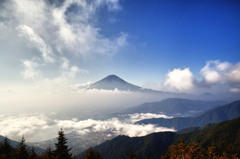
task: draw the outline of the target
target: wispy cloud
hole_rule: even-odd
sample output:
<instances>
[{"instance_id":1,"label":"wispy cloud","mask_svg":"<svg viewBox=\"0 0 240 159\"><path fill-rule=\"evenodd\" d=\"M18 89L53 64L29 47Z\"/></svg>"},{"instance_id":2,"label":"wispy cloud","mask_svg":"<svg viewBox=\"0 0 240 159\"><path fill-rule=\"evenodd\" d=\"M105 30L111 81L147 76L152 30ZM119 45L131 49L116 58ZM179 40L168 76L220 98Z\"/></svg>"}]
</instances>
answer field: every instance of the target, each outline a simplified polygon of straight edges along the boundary
<instances>
[{"instance_id":1,"label":"wispy cloud","mask_svg":"<svg viewBox=\"0 0 240 159\"><path fill-rule=\"evenodd\" d=\"M34 47L35 47L40 51L45 62L49 63L53 63L54 62L53 53L51 47L47 45L43 39L35 33L35 31L30 27L26 25L19 25L17 28L18 32L19 30L19 35L22 36L23 36L32 43Z\"/></svg>"},{"instance_id":2,"label":"wispy cloud","mask_svg":"<svg viewBox=\"0 0 240 159\"><path fill-rule=\"evenodd\" d=\"M22 74L25 79L29 79L38 80L36 79L40 77L40 76L39 72L38 72L34 69L38 67L38 63L37 63L32 60L23 60L22 62L24 65L25 69L22 73Z\"/></svg>"},{"instance_id":3,"label":"wispy cloud","mask_svg":"<svg viewBox=\"0 0 240 159\"><path fill-rule=\"evenodd\" d=\"M19 58L20 56L15 56L16 60L20 60L25 69L22 73L24 79L28 78L32 78L36 76L36 72L41 73L43 79L50 78L68 78L72 79L78 74L86 74L90 71L81 67L81 63L73 62L72 58L78 58L80 61L89 58L112 56L117 53L128 44L128 34L121 32L117 33L116 35L106 36L102 34L102 28L98 27L97 19L99 15L97 13L101 10L106 10L110 14L114 12L118 12L122 9L118 0L99 0L95 1L81 0L74 0L54 1L50 2L43 0L22 0L21 2L17 0L8 0L10 1L5 1L0 4L0 16L1 20L0 25L0 29L1 33L0 38L6 40L16 43L29 49L22 56L24 58ZM22 59L26 61L32 61L36 67L32 67L26 66ZM23 51L16 50L21 55ZM33 61L32 59L39 59ZM18 39L19 41L13 40ZM55 69L53 74L53 69Z\"/></svg>"},{"instance_id":4,"label":"wispy cloud","mask_svg":"<svg viewBox=\"0 0 240 159\"><path fill-rule=\"evenodd\" d=\"M14 20L15 22L11 24L16 26L18 30L38 47L43 54L43 56L48 62L52 62L54 60L48 56L53 51L50 49L54 49L54 52L66 52L86 56L90 56L95 54L110 55L116 53L119 49L127 44L127 33L119 33L119 36L114 39L103 36L100 32L101 29L96 26L93 20L97 17L96 12L104 7L111 12L120 11L121 7L118 0L100 0L96 1L78 0L65 0L61 3L57 5L53 3L51 4L43 0L39 1L35 0L33 1L25 0L21 1L13 0L4 3L4 9L1 14L6 20L6 24L10 25L10 21Z\"/></svg>"}]
</instances>

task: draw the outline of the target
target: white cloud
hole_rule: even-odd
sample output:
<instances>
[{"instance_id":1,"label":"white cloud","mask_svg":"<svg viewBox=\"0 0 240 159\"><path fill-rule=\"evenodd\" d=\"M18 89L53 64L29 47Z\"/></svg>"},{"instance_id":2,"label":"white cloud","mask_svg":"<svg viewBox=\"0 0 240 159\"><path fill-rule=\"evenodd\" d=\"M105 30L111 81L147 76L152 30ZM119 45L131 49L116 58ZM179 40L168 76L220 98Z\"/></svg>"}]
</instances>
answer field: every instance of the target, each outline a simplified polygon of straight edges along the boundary
<instances>
[{"instance_id":1,"label":"white cloud","mask_svg":"<svg viewBox=\"0 0 240 159\"><path fill-rule=\"evenodd\" d=\"M157 127L151 124L145 125L140 125L129 123L127 123L123 122L116 118L111 118L113 119L103 120L105 121L99 120L95 120L91 119L79 121L67 120L60 120L62 121L57 120L56 122L59 127L63 127L68 130L74 130L80 133L97 132L105 132L110 131L116 134L117 135L125 135L133 137L136 136L142 136L146 135L150 133L164 131L174 131L174 129L167 128L161 127Z\"/></svg>"},{"instance_id":2,"label":"white cloud","mask_svg":"<svg viewBox=\"0 0 240 159\"><path fill-rule=\"evenodd\" d=\"M99 28L97 22L98 15L96 14L99 10L106 9L111 13L121 10L119 0L99 0L95 1L81 0L64 0L56 5L54 1L50 3L44 0L9 0L0 4L0 18L3 19L0 23L0 38L6 40L19 44L19 46L23 46L22 50L15 50L27 60L31 61L30 59L42 57L42 61L38 60L39 65L38 68L42 73L43 78L49 78L48 75L52 78L56 78L60 77L67 78L73 78L79 73L84 74L89 73L89 70L80 68L80 62L77 64L72 64L72 58L79 58L79 61L84 61L87 57L93 59L100 56L111 56L120 51L120 49L127 45L128 34L121 32L118 34L108 37L102 34L100 30L105 28ZM30 54L28 53L36 50L34 49L28 49L31 48L36 48L41 54ZM35 76L33 70L23 73L26 78L27 74ZM19 37L16 37L16 30L18 33ZM14 57L19 59L20 55ZM52 69L56 69L54 74ZM60 71L55 68L60 68Z\"/></svg>"},{"instance_id":3,"label":"white cloud","mask_svg":"<svg viewBox=\"0 0 240 159\"><path fill-rule=\"evenodd\" d=\"M79 0L65 0L62 4L58 5L50 4L42 0L35 0L31 1L27 0L20 1L16 0L12 0L6 3L5 12L10 14L4 14L6 19L15 21L16 27L20 25L20 29L32 40L37 40L38 45L40 43L41 47L46 51L50 48L62 53L65 52L86 56L90 56L96 54L108 55L112 55L127 44L127 33L120 33L120 35L114 39L103 36L100 32L101 29L96 26L95 20L97 16L96 11L105 7L111 12L120 10L121 8L118 0L99 0L95 1ZM30 38L34 35L41 37L41 40ZM49 47L43 47L42 41L43 41L49 45ZM73 6L78 9L69 9ZM33 30L35 34L32 34Z\"/></svg>"},{"instance_id":4,"label":"white cloud","mask_svg":"<svg viewBox=\"0 0 240 159\"><path fill-rule=\"evenodd\" d=\"M240 93L240 88L232 88L231 87L230 92L236 93Z\"/></svg>"},{"instance_id":5,"label":"white cloud","mask_svg":"<svg viewBox=\"0 0 240 159\"><path fill-rule=\"evenodd\" d=\"M237 63L237 64L230 68L228 73L226 75L228 80L231 82L240 84L240 63Z\"/></svg>"},{"instance_id":6,"label":"white cloud","mask_svg":"<svg viewBox=\"0 0 240 159\"><path fill-rule=\"evenodd\" d=\"M63 72L61 74L63 75L60 75L64 78L74 78L78 72L79 73L84 74L88 74L89 72L89 71L85 69L81 69L77 66L74 66L76 65L70 67L69 60L65 57L61 57L61 64L60 68L61 70L59 71Z\"/></svg>"},{"instance_id":7,"label":"white cloud","mask_svg":"<svg viewBox=\"0 0 240 159\"><path fill-rule=\"evenodd\" d=\"M231 66L231 64L227 62L225 62L215 61L217 69L221 71L224 71L230 68Z\"/></svg>"},{"instance_id":8,"label":"white cloud","mask_svg":"<svg viewBox=\"0 0 240 159\"><path fill-rule=\"evenodd\" d=\"M51 121L47 117L43 115L25 114L22 114L18 115L0 115L0 120L1 118L0 125L0 134L16 140L20 140L20 139L23 134L27 141L42 140L48 139L54 137L55 137L55 134L50 134L52 133L52 129L56 129L55 125L51 125ZM47 136L46 133L50 133Z\"/></svg>"},{"instance_id":9,"label":"white cloud","mask_svg":"<svg viewBox=\"0 0 240 159\"><path fill-rule=\"evenodd\" d=\"M184 68L186 69L174 69L168 73L165 81L163 85L166 87L169 87L170 89L174 89L178 91L186 91L190 90L194 88L194 83L193 85L194 79L194 78L192 73L189 68Z\"/></svg>"},{"instance_id":10,"label":"white cloud","mask_svg":"<svg viewBox=\"0 0 240 159\"><path fill-rule=\"evenodd\" d=\"M156 126L151 124L145 125L139 125L124 121L120 121L119 119L115 118L104 120L97 120L91 119L83 120L79 120L75 118L68 120L52 119L42 114L22 114L18 115L0 115L0 134L8 137L12 139L19 140L23 134L27 141L43 141L47 139L55 138L58 130L62 127L66 133L77 132L80 134L84 134L94 132L94 133L99 132L111 132L115 135L127 135L132 137L137 136L143 136L154 132L171 131L175 131L174 129L161 127Z\"/></svg>"},{"instance_id":11,"label":"white cloud","mask_svg":"<svg viewBox=\"0 0 240 159\"><path fill-rule=\"evenodd\" d=\"M222 62L218 60L209 60L211 61L207 61L205 66L200 70L200 74L202 78L203 79L195 80L198 78L195 78L189 68L181 69L174 69L167 74L164 83L160 86L156 84L152 83L146 85L151 87L156 88L156 87L163 91L186 92L194 92L198 94L205 93L205 92L218 93L228 93L226 92L238 93L238 89L240 89L239 85L240 83L240 63L233 64L233 63L226 62Z\"/></svg>"},{"instance_id":12,"label":"white cloud","mask_svg":"<svg viewBox=\"0 0 240 159\"><path fill-rule=\"evenodd\" d=\"M24 36L28 40L41 52L42 56L45 61L45 62L49 63L53 63L55 61L53 57L53 53L51 47L46 44L43 39L36 34L32 28L26 25L19 25L17 28L18 31L20 36Z\"/></svg>"},{"instance_id":13,"label":"white cloud","mask_svg":"<svg viewBox=\"0 0 240 159\"><path fill-rule=\"evenodd\" d=\"M221 71L225 71L227 69L228 65L227 63L220 63L220 62L216 60L217 61L208 61L206 65L201 69L200 73L203 77L205 81L209 84L213 84L218 82L222 80L221 78L222 78L220 74Z\"/></svg>"},{"instance_id":14,"label":"white cloud","mask_svg":"<svg viewBox=\"0 0 240 159\"><path fill-rule=\"evenodd\" d=\"M146 119L159 118L163 118L168 119L172 118L172 117L164 115L165 114L160 114L146 113L134 113L136 114L132 114L128 115L130 116L130 121L131 119L132 123L134 123L138 121Z\"/></svg>"},{"instance_id":15,"label":"white cloud","mask_svg":"<svg viewBox=\"0 0 240 159\"><path fill-rule=\"evenodd\" d=\"M206 83L210 84L214 84L223 82L230 83L240 83L240 63L238 63L234 65L227 62L221 62L218 60L214 60L216 61L207 61L206 65L202 68L200 73L204 79Z\"/></svg>"}]
</instances>

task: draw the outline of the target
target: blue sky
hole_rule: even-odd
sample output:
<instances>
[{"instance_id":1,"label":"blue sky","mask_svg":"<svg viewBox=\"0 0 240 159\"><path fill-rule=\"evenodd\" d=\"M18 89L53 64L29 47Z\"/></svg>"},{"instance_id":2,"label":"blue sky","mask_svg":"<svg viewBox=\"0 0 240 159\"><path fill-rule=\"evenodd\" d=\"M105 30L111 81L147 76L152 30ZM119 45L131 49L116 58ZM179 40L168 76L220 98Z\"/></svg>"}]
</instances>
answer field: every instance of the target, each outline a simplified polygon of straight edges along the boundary
<instances>
[{"instance_id":1,"label":"blue sky","mask_svg":"<svg viewBox=\"0 0 240 159\"><path fill-rule=\"evenodd\" d=\"M115 23L111 24L107 22L103 23L103 27L108 29L102 31L104 34L109 35L115 34L118 32L123 31L129 34L130 48L119 54L114 59L115 67L121 67L125 70L131 71L128 75L139 78L147 78L156 80L161 79L169 69L178 68L190 67L193 72L197 75L199 71L205 64L209 60L216 60L227 61L235 63L239 61L240 57L239 51L240 49L240 8L239 1L153 1L135 1L131 0L122 2L122 11L115 15L117 19ZM149 76L145 76L146 72Z\"/></svg>"},{"instance_id":2,"label":"blue sky","mask_svg":"<svg viewBox=\"0 0 240 159\"><path fill-rule=\"evenodd\" d=\"M202 86L207 87L219 85L240 91L238 78L240 54L240 2L232 0L227 1L221 0L198 0L194 1L186 0L182 1L174 0L165 1L155 0L148 1L144 0L94 0L90 1L84 0L35 1L25 0L21 1L13 0L2 0L0 6L0 54L1 62L0 66L2 74L0 75L2 83L35 83L44 80L64 79L71 84L86 83L90 81L94 82L110 74L115 74L132 83L151 88L169 90L165 86L171 87L170 91L186 91L175 88L178 84L174 79L187 79L189 88ZM169 73L173 73L172 79ZM224 65L223 69L218 68Z\"/></svg>"}]
</instances>

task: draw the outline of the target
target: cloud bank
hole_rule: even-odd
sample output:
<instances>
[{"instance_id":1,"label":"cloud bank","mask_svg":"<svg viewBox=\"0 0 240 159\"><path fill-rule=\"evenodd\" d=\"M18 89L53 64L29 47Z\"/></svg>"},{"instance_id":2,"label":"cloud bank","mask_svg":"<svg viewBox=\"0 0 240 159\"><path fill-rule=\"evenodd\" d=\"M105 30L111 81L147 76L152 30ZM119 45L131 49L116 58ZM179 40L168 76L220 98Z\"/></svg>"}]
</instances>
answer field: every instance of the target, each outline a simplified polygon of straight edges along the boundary
<instances>
[{"instance_id":1,"label":"cloud bank","mask_svg":"<svg viewBox=\"0 0 240 159\"><path fill-rule=\"evenodd\" d=\"M80 135L84 135L88 133L106 132L112 132L109 134L120 135L127 135L132 137L137 136L143 136L153 132L172 131L176 131L170 128L158 127L154 125L150 124L146 125L141 125L133 124L133 120L126 121L122 121L117 118L113 118L105 120L97 120L91 119L83 120L79 120L76 118L65 120L56 119L52 119L42 114L22 114L20 115L0 115L0 135L6 135L12 139L19 140L23 134L27 141L43 141L49 139L56 138L57 132L62 126L66 133L76 132ZM158 114L147 114L146 116L150 117L159 116ZM144 114L140 114L140 116L144 116ZM147 119L142 117L141 117L141 119ZM137 114L133 115L136 116Z\"/></svg>"}]
</instances>

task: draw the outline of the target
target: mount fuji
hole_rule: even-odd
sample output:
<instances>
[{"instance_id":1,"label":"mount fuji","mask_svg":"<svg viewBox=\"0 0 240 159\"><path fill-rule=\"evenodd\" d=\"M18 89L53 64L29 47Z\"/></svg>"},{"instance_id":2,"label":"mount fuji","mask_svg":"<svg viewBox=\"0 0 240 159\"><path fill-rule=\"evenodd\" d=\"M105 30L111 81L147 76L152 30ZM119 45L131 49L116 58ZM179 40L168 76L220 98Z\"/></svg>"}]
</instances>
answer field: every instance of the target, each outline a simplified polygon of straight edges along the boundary
<instances>
[{"instance_id":1,"label":"mount fuji","mask_svg":"<svg viewBox=\"0 0 240 159\"><path fill-rule=\"evenodd\" d=\"M98 89L109 90L113 90L117 89L121 91L141 92L148 93L163 93L163 92L150 89L146 89L139 86L135 85L132 84L127 82L121 78L116 75L108 75L108 76L94 83L89 86L88 85L88 89Z\"/></svg>"}]
</instances>

